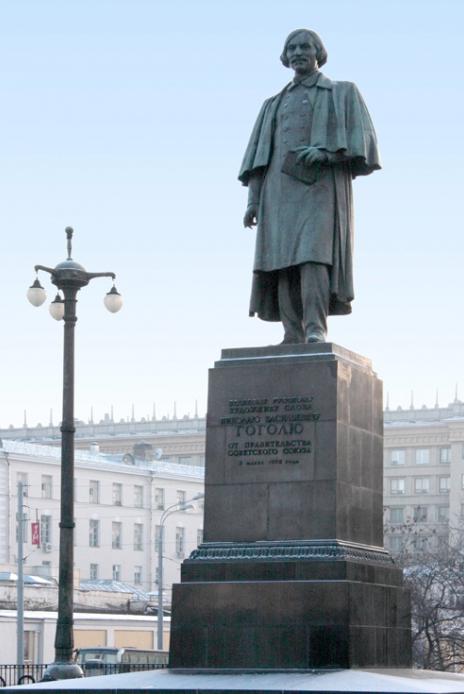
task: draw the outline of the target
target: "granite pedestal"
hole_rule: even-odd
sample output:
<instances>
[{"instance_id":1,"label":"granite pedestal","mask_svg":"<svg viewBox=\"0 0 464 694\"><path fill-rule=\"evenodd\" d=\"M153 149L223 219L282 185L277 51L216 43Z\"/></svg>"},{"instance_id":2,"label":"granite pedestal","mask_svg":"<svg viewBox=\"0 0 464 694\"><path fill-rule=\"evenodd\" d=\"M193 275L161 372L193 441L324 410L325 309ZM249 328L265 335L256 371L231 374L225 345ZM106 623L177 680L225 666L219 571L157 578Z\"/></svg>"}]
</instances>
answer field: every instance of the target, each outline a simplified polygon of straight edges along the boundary
<instances>
[{"instance_id":1,"label":"granite pedestal","mask_svg":"<svg viewBox=\"0 0 464 694\"><path fill-rule=\"evenodd\" d=\"M181 583L174 586L171 637L170 668L178 669L299 670L330 667L411 666L409 595L402 585L402 576L383 547L382 442L382 387L368 360L332 343L225 350L210 373L207 423L204 543L182 564Z\"/></svg>"}]
</instances>

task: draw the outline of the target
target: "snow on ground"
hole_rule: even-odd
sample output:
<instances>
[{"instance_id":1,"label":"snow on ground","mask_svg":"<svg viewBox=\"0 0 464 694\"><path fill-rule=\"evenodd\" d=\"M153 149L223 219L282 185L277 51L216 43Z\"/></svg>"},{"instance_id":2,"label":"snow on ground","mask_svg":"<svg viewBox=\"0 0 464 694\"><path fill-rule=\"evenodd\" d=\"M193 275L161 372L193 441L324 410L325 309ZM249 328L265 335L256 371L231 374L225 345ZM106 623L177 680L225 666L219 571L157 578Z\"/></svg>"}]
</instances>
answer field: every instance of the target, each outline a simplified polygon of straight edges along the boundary
<instances>
[{"instance_id":1,"label":"snow on ground","mask_svg":"<svg viewBox=\"0 0 464 694\"><path fill-rule=\"evenodd\" d=\"M194 692L201 690L230 691L234 690L267 692L360 692L444 694L464 694L464 675L419 670L395 669L351 669L330 671L263 673L183 673L166 670L151 671L94 677L9 688L3 691L55 690L57 691L82 690L121 692L128 689L132 692L142 691L171 690Z\"/></svg>"}]
</instances>

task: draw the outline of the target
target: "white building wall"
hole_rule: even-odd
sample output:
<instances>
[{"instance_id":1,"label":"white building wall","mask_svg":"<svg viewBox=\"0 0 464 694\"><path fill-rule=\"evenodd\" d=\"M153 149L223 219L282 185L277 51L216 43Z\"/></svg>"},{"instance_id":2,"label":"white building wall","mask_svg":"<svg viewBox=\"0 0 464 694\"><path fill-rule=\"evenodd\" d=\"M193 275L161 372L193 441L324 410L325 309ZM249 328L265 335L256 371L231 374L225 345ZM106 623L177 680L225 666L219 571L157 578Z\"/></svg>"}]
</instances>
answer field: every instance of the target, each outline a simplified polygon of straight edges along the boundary
<instances>
[{"instance_id":1,"label":"white building wall","mask_svg":"<svg viewBox=\"0 0 464 694\"><path fill-rule=\"evenodd\" d=\"M10 504L11 501L9 485L9 465L8 454L0 452L0 563L5 563L9 561L9 528L11 515Z\"/></svg>"},{"instance_id":2,"label":"white building wall","mask_svg":"<svg viewBox=\"0 0 464 694\"><path fill-rule=\"evenodd\" d=\"M75 570L82 580L90 578L91 564L98 566L98 579L112 579L114 567L120 567L120 580L133 584L141 573L139 587L147 592L156 591L155 574L157 555L155 548L155 529L164 510L154 508L155 489L164 489L165 508L175 505L182 491L187 501L203 492L203 469L167 463L146 463L144 467L109 461L107 457L76 452L75 475ZM3 564L10 564L13 569L16 559L16 528L17 480L27 478L27 496L25 502L27 515L25 553L25 572L31 573L39 567L53 576L57 576L59 540L60 458L58 449L4 440L3 457L0 452L0 490L10 487L10 494L0 506L0 531L10 540L0 543L3 550ZM193 508L183 511L176 511L168 516L165 524L164 569L164 584L168 602L172 582L179 580L180 563L197 545L198 532L203 526L202 502L196 502ZM31 523L48 514L51 518L51 534L48 542L36 548L31 543ZM176 527L185 527L185 546L182 556L176 552ZM99 528L98 546L90 546L89 530L90 520L98 521ZM122 535L120 547L115 547L113 541L113 523L121 523ZM142 526L143 537L141 545L135 546L135 524ZM122 491L121 503L115 503L113 485L121 485ZM143 487L143 505L137 507L135 487ZM98 499L91 497L90 487L93 482L98 482ZM52 481L51 495L47 484L50 477ZM8 456L9 464L5 463L5 452Z\"/></svg>"},{"instance_id":3,"label":"white building wall","mask_svg":"<svg viewBox=\"0 0 464 694\"><path fill-rule=\"evenodd\" d=\"M75 641L83 646L88 645L127 646L140 640L140 636L146 635L145 642L149 641L156 645L156 634L157 626L156 619L148 616L130 615L119 615L88 613L74 613L74 629ZM24 618L25 632L32 632L34 636L30 640L30 662L35 664L39 663L48 664L55 660L54 643L56 627L56 612L32 611L25 611ZM16 613L12 610L0 610L0 631L2 642L2 646L0 650L0 664L16 664ZM164 625L164 643L167 648L169 644L169 637L170 621L166 617ZM134 632L133 641L129 635Z\"/></svg>"},{"instance_id":4,"label":"white building wall","mask_svg":"<svg viewBox=\"0 0 464 694\"><path fill-rule=\"evenodd\" d=\"M433 550L439 547L442 542L448 540L450 527L455 528L461 523L464 500L462 477L464 470L463 452L464 448L464 428L462 420L444 419L440 421L390 421L385 428L384 447L384 496L386 531L385 545L395 553L402 550L406 543L408 551ZM425 488L421 488L422 480L426 480Z\"/></svg>"}]
</instances>

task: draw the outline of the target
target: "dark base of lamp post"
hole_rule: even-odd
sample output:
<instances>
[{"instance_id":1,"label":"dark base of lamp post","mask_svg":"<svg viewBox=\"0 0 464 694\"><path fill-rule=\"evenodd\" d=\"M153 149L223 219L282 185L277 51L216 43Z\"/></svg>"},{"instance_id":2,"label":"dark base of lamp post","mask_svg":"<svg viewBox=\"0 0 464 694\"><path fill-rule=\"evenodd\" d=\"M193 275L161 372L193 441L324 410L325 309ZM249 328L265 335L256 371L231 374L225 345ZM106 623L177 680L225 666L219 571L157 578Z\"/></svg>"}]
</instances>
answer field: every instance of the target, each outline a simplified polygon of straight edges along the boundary
<instances>
[{"instance_id":1,"label":"dark base of lamp post","mask_svg":"<svg viewBox=\"0 0 464 694\"><path fill-rule=\"evenodd\" d=\"M81 678L84 676L82 669L78 664L67 661L61 662L54 662L47 667L41 681L45 682L68 679Z\"/></svg>"}]
</instances>

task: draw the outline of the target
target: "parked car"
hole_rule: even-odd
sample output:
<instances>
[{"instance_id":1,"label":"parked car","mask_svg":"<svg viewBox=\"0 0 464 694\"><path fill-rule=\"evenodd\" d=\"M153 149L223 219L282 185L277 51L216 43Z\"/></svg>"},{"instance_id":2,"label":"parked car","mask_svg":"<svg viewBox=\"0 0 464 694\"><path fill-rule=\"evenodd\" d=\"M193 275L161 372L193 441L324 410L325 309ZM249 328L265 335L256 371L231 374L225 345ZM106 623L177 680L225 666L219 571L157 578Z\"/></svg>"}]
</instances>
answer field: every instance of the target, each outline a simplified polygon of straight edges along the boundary
<instances>
[{"instance_id":1,"label":"parked car","mask_svg":"<svg viewBox=\"0 0 464 694\"><path fill-rule=\"evenodd\" d=\"M105 647L79 648L76 654L76 661L83 669L85 676L91 676L143 670L147 670L167 667L168 661L168 652L164 651L159 651L146 649Z\"/></svg>"}]
</instances>

